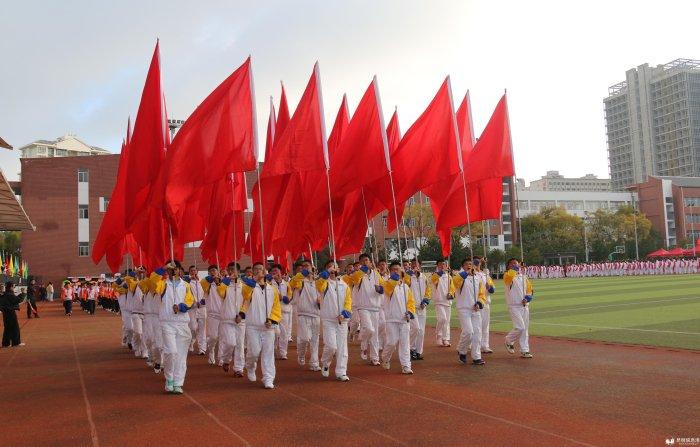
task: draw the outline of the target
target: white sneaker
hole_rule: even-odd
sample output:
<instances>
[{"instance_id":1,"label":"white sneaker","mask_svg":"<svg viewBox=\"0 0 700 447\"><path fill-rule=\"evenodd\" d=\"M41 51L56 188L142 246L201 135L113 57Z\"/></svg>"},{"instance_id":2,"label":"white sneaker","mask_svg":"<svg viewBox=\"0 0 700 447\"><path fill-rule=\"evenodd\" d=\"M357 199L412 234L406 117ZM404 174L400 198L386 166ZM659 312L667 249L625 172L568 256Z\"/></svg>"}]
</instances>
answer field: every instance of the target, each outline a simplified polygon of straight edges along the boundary
<instances>
[{"instance_id":1,"label":"white sneaker","mask_svg":"<svg viewBox=\"0 0 700 447\"><path fill-rule=\"evenodd\" d=\"M320 367L316 365L313 365L309 367L309 370L312 371L317 372L321 371L321 369Z\"/></svg>"},{"instance_id":2,"label":"white sneaker","mask_svg":"<svg viewBox=\"0 0 700 447\"><path fill-rule=\"evenodd\" d=\"M533 358L532 354L529 352L522 352L521 355L522 358Z\"/></svg>"},{"instance_id":3,"label":"white sneaker","mask_svg":"<svg viewBox=\"0 0 700 447\"><path fill-rule=\"evenodd\" d=\"M254 382L256 381L256 375L254 370L250 371L247 371L247 376L249 381Z\"/></svg>"},{"instance_id":4,"label":"white sneaker","mask_svg":"<svg viewBox=\"0 0 700 447\"><path fill-rule=\"evenodd\" d=\"M365 361L368 360L367 350L361 350L361 355L360 353L361 359Z\"/></svg>"},{"instance_id":5,"label":"white sneaker","mask_svg":"<svg viewBox=\"0 0 700 447\"><path fill-rule=\"evenodd\" d=\"M273 389L275 388L273 383L269 382L267 382L263 384L265 389Z\"/></svg>"},{"instance_id":6,"label":"white sneaker","mask_svg":"<svg viewBox=\"0 0 700 447\"><path fill-rule=\"evenodd\" d=\"M166 392L172 393L174 390L174 385L172 380L166 380L165 389Z\"/></svg>"},{"instance_id":7,"label":"white sneaker","mask_svg":"<svg viewBox=\"0 0 700 447\"><path fill-rule=\"evenodd\" d=\"M323 377L329 377L329 367L325 366L324 366L321 371Z\"/></svg>"},{"instance_id":8,"label":"white sneaker","mask_svg":"<svg viewBox=\"0 0 700 447\"><path fill-rule=\"evenodd\" d=\"M346 375L341 375L343 376L338 376L336 377L338 381L345 382L346 382L350 380L348 376Z\"/></svg>"},{"instance_id":9,"label":"white sneaker","mask_svg":"<svg viewBox=\"0 0 700 447\"><path fill-rule=\"evenodd\" d=\"M390 368L390 362L386 361L388 362L383 362L381 365L384 369L389 370Z\"/></svg>"},{"instance_id":10,"label":"white sneaker","mask_svg":"<svg viewBox=\"0 0 700 447\"><path fill-rule=\"evenodd\" d=\"M380 362L378 360L374 360L370 362L370 365L373 366L379 366L380 364Z\"/></svg>"},{"instance_id":11,"label":"white sneaker","mask_svg":"<svg viewBox=\"0 0 700 447\"><path fill-rule=\"evenodd\" d=\"M408 375L413 374L413 372L411 368L407 366L403 366L405 367L402 367L402 374L406 374Z\"/></svg>"},{"instance_id":12,"label":"white sneaker","mask_svg":"<svg viewBox=\"0 0 700 447\"><path fill-rule=\"evenodd\" d=\"M509 354L515 354L515 348L514 344L509 344L506 340L505 345L505 346Z\"/></svg>"},{"instance_id":13,"label":"white sneaker","mask_svg":"<svg viewBox=\"0 0 700 447\"><path fill-rule=\"evenodd\" d=\"M183 394L183 390L182 387L178 386L174 386L173 389L173 394Z\"/></svg>"},{"instance_id":14,"label":"white sneaker","mask_svg":"<svg viewBox=\"0 0 700 447\"><path fill-rule=\"evenodd\" d=\"M298 363L300 366L304 366L305 364L305 358L303 357L298 357Z\"/></svg>"}]
</instances>

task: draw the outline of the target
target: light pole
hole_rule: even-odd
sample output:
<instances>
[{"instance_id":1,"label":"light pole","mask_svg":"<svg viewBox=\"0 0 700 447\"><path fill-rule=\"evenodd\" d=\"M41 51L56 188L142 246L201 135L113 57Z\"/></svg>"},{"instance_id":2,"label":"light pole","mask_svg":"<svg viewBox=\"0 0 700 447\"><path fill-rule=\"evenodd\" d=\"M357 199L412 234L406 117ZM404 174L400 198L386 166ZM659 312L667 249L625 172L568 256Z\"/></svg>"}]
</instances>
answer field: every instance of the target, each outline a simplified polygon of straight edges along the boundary
<instances>
[{"instance_id":1,"label":"light pole","mask_svg":"<svg viewBox=\"0 0 700 447\"><path fill-rule=\"evenodd\" d=\"M636 217L637 213L635 205L634 194L631 192L632 205L633 209L634 234L635 242L635 253L636 259L638 262L639 258L638 235L637 232L637 222Z\"/></svg>"},{"instance_id":2,"label":"light pole","mask_svg":"<svg viewBox=\"0 0 700 447\"><path fill-rule=\"evenodd\" d=\"M585 262L589 264L589 252L588 245L587 232L587 228L588 216L587 215L582 219L583 223L584 242L585 258Z\"/></svg>"}]
</instances>

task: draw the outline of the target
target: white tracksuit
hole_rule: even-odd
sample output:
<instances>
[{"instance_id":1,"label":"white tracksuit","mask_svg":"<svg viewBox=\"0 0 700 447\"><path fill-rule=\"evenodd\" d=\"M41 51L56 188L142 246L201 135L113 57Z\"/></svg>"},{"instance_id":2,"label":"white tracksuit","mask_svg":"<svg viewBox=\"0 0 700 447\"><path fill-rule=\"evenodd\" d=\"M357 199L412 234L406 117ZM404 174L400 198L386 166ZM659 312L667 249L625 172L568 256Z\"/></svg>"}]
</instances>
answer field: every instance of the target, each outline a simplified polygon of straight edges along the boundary
<instances>
[{"instance_id":1,"label":"white tracksuit","mask_svg":"<svg viewBox=\"0 0 700 447\"><path fill-rule=\"evenodd\" d=\"M281 357L286 357L287 355L289 341L291 337L292 323L292 315L293 311L291 301L287 304L281 301L282 319L280 323L279 332L276 338L276 347L278 352ZM279 290L280 298L282 300L286 297L289 298L289 283L283 279L279 283L274 279L271 284Z\"/></svg>"},{"instance_id":2,"label":"white tracksuit","mask_svg":"<svg viewBox=\"0 0 700 447\"><path fill-rule=\"evenodd\" d=\"M124 344L132 343L131 316L130 312L126 310L126 306L127 294L126 289L121 289L121 286L119 286L121 290L126 291L123 293L119 293L117 300L119 305L121 320L122 318L122 339ZM126 284L122 283L122 285L126 287Z\"/></svg>"},{"instance_id":3,"label":"white tracksuit","mask_svg":"<svg viewBox=\"0 0 700 447\"><path fill-rule=\"evenodd\" d=\"M391 359L394 350L398 347L398 355L400 363L402 367L411 368L410 349L410 324L407 320L407 315L412 319L416 312L414 299L410 287L401 281L390 280L385 282L384 287L384 294L383 307L386 320L386 339L382 354L382 358L383 362L388 363Z\"/></svg>"},{"instance_id":4,"label":"white tracksuit","mask_svg":"<svg viewBox=\"0 0 700 447\"><path fill-rule=\"evenodd\" d=\"M131 315L131 308L133 300L133 292L131 289L129 282L125 281L122 285L127 289L126 294L125 294L122 302L120 302L120 310L124 327L124 331L126 335L127 343L132 343L132 348L136 348L133 345L133 327ZM78 293L75 294L79 297Z\"/></svg>"},{"instance_id":5,"label":"white tracksuit","mask_svg":"<svg viewBox=\"0 0 700 447\"><path fill-rule=\"evenodd\" d=\"M222 295L225 295L225 285L221 284L217 286L215 282L210 282L205 278L201 283L204 289L206 298L207 315L206 330L207 338L208 358L210 364L215 364L217 359L217 349L220 350L217 346L219 340L220 322L220 317L222 301ZM221 359L219 353L219 360Z\"/></svg>"},{"instance_id":6,"label":"white tracksuit","mask_svg":"<svg viewBox=\"0 0 700 447\"><path fill-rule=\"evenodd\" d=\"M132 343L134 351L134 355L137 357L148 357L144 336L143 323L144 314L143 305L144 291L142 288L143 282L139 281L134 290L130 307L133 333L132 338Z\"/></svg>"},{"instance_id":7,"label":"white tracksuit","mask_svg":"<svg viewBox=\"0 0 700 447\"><path fill-rule=\"evenodd\" d=\"M290 280L290 287L292 288L297 308L297 352L300 362L305 361L307 349L309 352L309 359L308 363L310 367L319 367L319 348L320 326L320 312L318 304L318 293L314 281L308 277L304 277L300 272Z\"/></svg>"},{"instance_id":8,"label":"white tracksuit","mask_svg":"<svg viewBox=\"0 0 700 447\"><path fill-rule=\"evenodd\" d=\"M383 295L375 290L375 286L382 285L380 274L375 270L370 270L366 274L362 270L358 270L349 276L355 289L356 308L360 318L360 333L361 349L364 351L369 351L369 360L374 363L379 361L379 313L383 300Z\"/></svg>"},{"instance_id":9,"label":"white tracksuit","mask_svg":"<svg viewBox=\"0 0 700 447\"><path fill-rule=\"evenodd\" d=\"M436 273L431 276L432 292L432 302L435 306L436 316L436 338L439 345L444 341L450 342L450 330L451 310L452 302L448 299L448 295L453 295L454 291L450 276L446 271L441 276Z\"/></svg>"},{"instance_id":10,"label":"white tracksuit","mask_svg":"<svg viewBox=\"0 0 700 447\"><path fill-rule=\"evenodd\" d=\"M231 279L226 289L226 293L220 308L219 345L219 359L224 363L234 363L234 371L243 372L245 361L244 347L245 345L245 323L243 320L239 325L234 321L238 315L243 301L242 288L243 285L240 279L235 280Z\"/></svg>"},{"instance_id":11,"label":"white tracksuit","mask_svg":"<svg viewBox=\"0 0 700 447\"><path fill-rule=\"evenodd\" d=\"M241 312L245 314L246 330L246 368L249 380L255 381L256 375L256 365L259 358L260 360L262 375L262 380L265 385L272 385L276 374L274 352L275 327L268 328L264 325L268 320L278 324L281 318L281 312L279 294L276 288L266 283L262 287L257 283L254 288L247 285L243 285L243 293L244 301L241 307Z\"/></svg>"},{"instance_id":12,"label":"white tracksuit","mask_svg":"<svg viewBox=\"0 0 700 447\"><path fill-rule=\"evenodd\" d=\"M145 295L143 304L144 314L144 336L149 355L150 360L158 364L162 364L162 357L163 345L162 332L159 317L161 301L161 297L152 290Z\"/></svg>"},{"instance_id":13,"label":"white tracksuit","mask_svg":"<svg viewBox=\"0 0 700 447\"><path fill-rule=\"evenodd\" d=\"M181 279L175 281L168 279L165 283L165 290L162 296L159 314L163 340L163 360L164 372L166 380L172 380L174 386L183 386L187 367L187 358L191 335L189 327L189 316L187 311L175 313L172 306L184 303L189 309L194 303L188 283Z\"/></svg>"},{"instance_id":14,"label":"white tracksuit","mask_svg":"<svg viewBox=\"0 0 700 447\"><path fill-rule=\"evenodd\" d=\"M346 375L348 358L348 320L351 316L352 302L350 287L342 280L328 279L330 280L319 279L316 283L317 289L321 297L321 307L320 312L323 329L323 339L324 343L321 363L324 368L329 368L334 356L336 359L335 375L339 378ZM338 318L343 316L342 323Z\"/></svg>"},{"instance_id":15,"label":"white tracksuit","mask_svg":"<svg viewBox=\"0 0 700 447\"><path fill-rule=\"evenodd\" d=\"M481 359L481 311L475 309L476 302L481 302L482 306L485 300L483 281L479 274L475 275L468 275L465 280L461 275L462 271L452 277L455 288L455 306L460 321L461 331L457 349L459 354L466 355L471 345L471 353L472 359L476 360Z\"/></svg>"},{"instance_id":16,"label":"white tracksuit","mask_svg":"<svg viewBox=\"0 0 700 447\"><path fill-rule=\"evenodd\" d=\"M521 273L513 270L509 270L504 274L505 294L506 302L514 328L506 335L506 342L510 344L519 343L521 352L529 352L529 338L528 334L529 324L529 305L523 305L522 301L526 295L532 295L532 287L529 279Z\"/></svg>"},{"instance_id":17,"label":"white tracksuit","mask_svg":"<svg viewBox=\"0 0 700 447\"><path fill-rule=\"evenodd\" d=\"M193 307L188 311L190 316L190 321L189 325L192 337L192 340L190 346L190 351L194 350L195 341L197 345L197 349L201 352L206 352L206 302L204 290L198 278L195 277L190 280L189 284L195 303ZM203 300L205 304L200 304Z\"/></svg>"},{"instance_id":18,"label":"white tracksuit","mask_svg":"<svg viewBox=\"0 0 700 447\"><path fill-rule=\"evenodd\" d=\"M426 322L426 307L421 308L420 304L425 300L429 303L431 296L432 288L429 283L428 276L422 272L414 272L410 277L410 284L411 290L416 301L416 313L415 318L410 321L411 349L419 354L423 353Z\"/></svg>"},{"instance_id":19,"label":"white tracksuit","mask_svg":"<svg viewBox=\"0 0 700 447\"><path fill-rule=\"evenodd\" d=\"M494 284L490 276L489 269L485 269L480 272L485 289L486 300L484 304L484 307L481 311L481 317L482 321L481 328L481 345L482 351L485 349L490 349L490 314L491 294L490 290L493 290Z\"/></svg>"}]
</instances>

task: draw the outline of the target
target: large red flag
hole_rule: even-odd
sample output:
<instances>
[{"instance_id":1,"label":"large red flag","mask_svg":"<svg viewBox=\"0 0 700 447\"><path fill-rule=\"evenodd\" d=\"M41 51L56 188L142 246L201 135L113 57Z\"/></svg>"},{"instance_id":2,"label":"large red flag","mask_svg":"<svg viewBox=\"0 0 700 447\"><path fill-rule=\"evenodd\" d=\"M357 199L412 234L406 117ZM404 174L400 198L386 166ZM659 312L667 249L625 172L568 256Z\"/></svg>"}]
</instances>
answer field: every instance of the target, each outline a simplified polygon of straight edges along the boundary
<instances>
[{"instance_id":1,"label":"large red flag","mask_svg":"<svg viewBox=\"0 0 700 447\"><path fill-rule=\"evenodd\" d=\"M281 135L288 124L290 120L290 115L286 93L283 84L281 86L281 93L278 116L275 125L275 135Z\"/></svg>"},{"instance_id":2,"label":"large red flag","mask_svg":"<svg viewBox=\"0 0 700 447\"><path fill-rule=\"evenodd\" d=\"M217 258L223 264L240 259L245 244L244 217L244 212L247 208L247 198L245 176L244 172L237 172L232 174L227 178L216 183L211 193L211 208L207 217L208 230L201 246L202 256L211 264L216 263Z\"/></svg>"},{"instance_id":3,"label":"large red flag","mask_svg":"<svg viewBox=\"0 0 700 447\"><path fill-rule=\"evenodd\" d=\"M276 118L274 104L271 97L270 100L270 112L268 120L266 135L265 155L265 160L269 159L269 158L273 143L276 129Z\"/></svg>"},{"instance_id":4,"label":"large red flag","mask_svg":"<svg viewBox=\"0 0 700 447\"><path fill-rule=\"evenodd\" d=\"M165 165L161 172L165 179L165 198L169 215L173 217L178 229L183 225L183 209L185 204L199 188L225 179L230 172L249 171L255 169L255 138L254 94L252 86L251 59L249 58L212 92L196 109L178 132L168 150Z\"/></svg>"},{"instance_id":5,"label":"large red flag","mask_svg":"<svg viewBox=\"0 0 700 447\"><path fill-rule=\"evenodd\" d=\"M164 99L161 84L159 45L157 42L153 55L144 87L130 143L130 152L134 155L128 158L126 166L126 178L125 195L128 199L124 211L125 227L129 229L147 206L152 185L165 156L166 141L169 137L165 112Z\"/></svg>"}]
</instances>

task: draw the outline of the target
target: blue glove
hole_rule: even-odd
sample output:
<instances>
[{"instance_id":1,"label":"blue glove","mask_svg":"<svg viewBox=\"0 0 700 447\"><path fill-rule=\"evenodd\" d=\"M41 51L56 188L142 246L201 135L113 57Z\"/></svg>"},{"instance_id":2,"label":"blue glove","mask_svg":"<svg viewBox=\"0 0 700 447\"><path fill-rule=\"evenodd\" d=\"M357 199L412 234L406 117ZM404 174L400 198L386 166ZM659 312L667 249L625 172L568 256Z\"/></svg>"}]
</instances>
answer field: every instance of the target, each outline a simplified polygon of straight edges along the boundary
<instances>
[{"instance_id":1,"label":"blue glove","mask_svg":"<svg viewBox=\"0 0 700 447\"><path fill-rule=\"evenodd\" d=\"M480 265L480 260L478 259L474 259L473 261L473 265L477 267Z\"/></svg>"},{"instance_id":2,"label":"blue glove","mask_svg":"<svg viewBox=\"0 0 700 447\"><path fill-rule=\"evenodd\" d=\"M305 269L302 269L301 272L304 277L308 277L310 273L309 270Z\"/></svg>"},{"instance_id":3,"label":"blue glove","mask_svg":"<svg viewBox=\"0 0 700 447\"><path fill-rule=\"evenodd\" d=\"M212 283L214 279L212 276L209 275L205 277L205 279L208 283Z\"/></svg>"},{"instance_id":4,"label":"blue glove","mask_svg":"<svg viewBox=\"0 0 700 447\"><path fill-rule=\"evenodd\" d=\"M380 285L375 285L375 292L379 294L383 294L384 292L384 288Z\"/></svg>"},{"instance_id":5,"label":"blue glove","mask_svg":"<svg viewBox=\"0 0 700 447\"><path fill-rule=\"evenodd\" d=\"M271 274L267 274L265 277L265 280L269 282L272 281L273 277Z\"/></svg>"},{"instance_id":6,"label":"blue glove","mask_svg":"<svg viewBox=\"0 0 700 447\"><path fill-rule=\"evenodd\" d=\"M468 275L467 272L463 271L461 271L460 273L459 271L459 276L460 276L464 279L466 279Z\"/></svg>"},{"instance_id":7,"label":"blue glove","mask_svg":"<svg viewBox=\"0 0 700 447\"><path fill-rule=\"evenodd\" d=\"M200 305L206 305L206 303L205 299L201 299L199 302Z\"/></svg>"},{"instance_id":8,"label":"blue glove","mask_svg":"<svg viewBox=\"0 0 700 447\"><path fill-rule=\"evenodd\" d=\"M406 272L409 276L413 276L413 274L414 274L412 270L407 270Z\"/></svg>"},{"instance_id":9,"label":"blue glove","mask_svg":"<svg viewBox=\"0 0 700 447\"><path fill-rule=\"evenodd\" d=\"M157 269L155 271L156 275L163 276L166 272L165 268L161 267ZM132 275L127 275L130 276Z\"/></svg>"},{"instance_id":10,"label":"blue glove","mask_svg":"<svg viewBox=\"0 0 700 447\"><path fill-rule=\"evenodd\" d=\"M414 319L415 317L410 311L406 311L405 316L409 317L409 319Z\"/></svg>"},{"instance_id":11,"label":"blue glove","mask_svg":"<svg viewBox=\"0 0 700 447\"><path fill-rule=\"evenodd\" d=\"M422 305L426 306L430 304L430 300L424 298L421 302Z\"/></svg>"},{"instance_id":12,"label":"blue glove","mask_svg":"<svg viewBox=\"0 0 700 447\"><path fill-rule=\"evenodd\" d=\"M253 288L256 286L256 282L252 279L247 277L243 277L242 279L243 283L252 288Z\"/></svg>"},{"instance_id":13,"label":"blue glove","mask_svg":"<svg viewBox=\"0 0 700 447\"><path fill-rule=\"evenodd\" d=\"M319 275L322 279L327 280L329 277L330 276L328 271L324 270Z\"/></svg>"},{"instance_id":14,"label":"blue glove","mask_svg":"<svg viewBox=\"0 0 700 447\"><path fill-rule=\"evenodd\" d=\"M285 304L289 304L290 302L289 298L287 296L283 296L282 298L282 302Z\"/></svg>"},{"instance_id":15,"label":"blue glove","mask_svg":"<svg viewBox=\"0 0 700 447\"><path fill-rule=\"evenodd\" d=\"M181 278L186 282L189 283L191 282L191 279L189 275L185 275Z\"/></svg>"},{"instance_id":16,"label":"blue glove","mask_svg":"<svg viewBox=\"0 0 700 447\"><path fill-rule=\"evenodd\" d=\"M360 268L360 270L366 274L369 272L369 267L365 266L367 265L362 265Z\"/></svg>"},{"instance_id":17,"label":"blue glove","mask_svg":"<svg viewBox=\"0 0 700 447\"><path fill-rule=\"evenodd\" d=\"M483 303L479 301L477 301L476 304L479 309L483 309L484 307Z\"/></svg>"},{"instance_id":18,"label":"blue glove","mask_svg":"<svg viewBox=\"0 0 700 447\"><path fill-rule=\"evenodd\" d=\"M390 276L390 279L394 281L398 281L400 280L400 276L398 274L394 273L393 272Z\"/></svg>"},{"instance_id":19,"label":"blue glove","mask_svg":"<svg viewBox=\"0 0 700 447\"><path fill-rule=\"evenodd\" d=\"M222 283L228 286L231 284L231 279L230 277L226 277L222 279Z\"/></svg>"},{"instance_id":20,"label":"blue glove","mask_svg":"<svg viewBox=\"0 0 700 447\"><path fill-rule=\"evenodd\" d=\"M436 271L436 274L441 277L444 273L444 271L440 270L441 271Z\"/></svg>"},{"instance_id":21,"label":"blue glove","mask_svg":"<svg viewBox=\"0 0 700 447\"><path fill-rule=\"evenodd\" d=\"M341 316L346 319L350 319L351 317L351 312L347 311L348 310L344 310L341 312Z\"/></svg>"},{"instance_id":22,"label":"blue glove","mask_svg":"<svg viewBox=\"0 0 700 447\"><path fill-rule=\"evenodd\" d=\"M184 313L188 311L188 308L186 304L184 303L180 303L179 302L178 307L179 312Z\"/></svg>"},{"instance_id":23,"label":"blue glove","mask_svg":"<svg viewBox=\"0 0 700 447\"><path fill-rule=\"evenodd\" d=\"M120 285L124 282L121 277L120 278L116 278L118 279L114 282L118 285Z\"/></svg>"},{"instance_id":24,"label":"blue glove","mask_svg":"<svg viewBox=\"0 0 700 447\"><path fill-rule=\"evenodd\" d=\"M495 291L494 287L490 285L489 285L487 290L489 294L493 294Z\"/></svg>"},{"instance_id":25,"label":"blue glove","mask_svg":"<svg viewBox=\"0 0 700 447\"><path fill-rule=\"evenodd\" d=\"M239 315L241 319L245 320L246 316L247 315L243 312L239 312Z\"/></svg>"},{"instance_id":26,"label":"blue glove","mask_svg":"<svg viewBox=\"0 0 700 447\"><path fill-rule=\"evenodd\" d=\"M520 266L515 266L511 267L511 269L517 272L518 272L520 268L518 267Z\"/></svg>"},{"instance_id":27,"label":"blue glove","mask_svg":"<svg viewBox=\"0 0 700 447\"><path fill-rule=\"evenodd\" d=\"M525 295L524 299L525 299L527 303L528 301L528 303L532 301L533 297L530 295Z\"/></svg>"}]
</instances>

